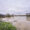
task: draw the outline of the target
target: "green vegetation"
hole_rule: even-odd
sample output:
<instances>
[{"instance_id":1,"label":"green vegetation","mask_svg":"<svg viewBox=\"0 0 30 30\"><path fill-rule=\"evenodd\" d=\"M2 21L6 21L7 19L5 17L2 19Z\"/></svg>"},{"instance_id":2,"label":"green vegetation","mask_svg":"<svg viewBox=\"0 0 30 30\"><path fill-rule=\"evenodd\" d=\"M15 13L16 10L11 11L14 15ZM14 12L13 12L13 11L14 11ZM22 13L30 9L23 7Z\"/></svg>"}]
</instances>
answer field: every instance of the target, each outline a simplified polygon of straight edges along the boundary
<instances>
[{"instance_id":1,"label":"green vegetation","mask_svg":"<svg viewBox=\"0 0 30 30\"><path fill-rule=\"evenodd\" d=\"M15 15L6 14L6 17L13 17Z\"/></svg>"},{"instance_id":2,"label":"green vegetation","mask_svg":"<svg viewBox=\"0 0 30 30\"><path fill-rule=\"evenodd\" d=\"M11 17L11 15L10 14L6 14L6 17Z\"/></svg>"},{"instance_id":3,"label":"green vegetation","mask_svg":"<svg viewBox=\"0 0 30 30\"><path fill-rule=\"evenodd\" d=\"M16 30L16 26L15 28L11 23L5 22L0 22L0 30Z\"/></svg>"}]
</instances>

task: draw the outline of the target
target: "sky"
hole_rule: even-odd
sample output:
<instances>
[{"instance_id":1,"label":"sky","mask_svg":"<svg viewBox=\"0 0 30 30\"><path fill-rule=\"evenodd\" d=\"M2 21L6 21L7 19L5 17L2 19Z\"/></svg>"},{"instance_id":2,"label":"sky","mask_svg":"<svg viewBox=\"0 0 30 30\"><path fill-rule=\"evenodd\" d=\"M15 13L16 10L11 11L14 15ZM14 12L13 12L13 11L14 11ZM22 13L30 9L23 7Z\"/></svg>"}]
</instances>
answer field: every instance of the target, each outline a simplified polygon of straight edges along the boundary
<instances>
[{"instance_id":1,"label":"sky","mask_svg":"<svg viewBox=\"0 0 30 30\"><path fill-rule=\"evenodd\" d=\"M10 14L18 14L16 15L20 14L23 14L30 13L30 0L0 0L0 13L5 14L9 13Z\"/></svg>"}]
</instances>

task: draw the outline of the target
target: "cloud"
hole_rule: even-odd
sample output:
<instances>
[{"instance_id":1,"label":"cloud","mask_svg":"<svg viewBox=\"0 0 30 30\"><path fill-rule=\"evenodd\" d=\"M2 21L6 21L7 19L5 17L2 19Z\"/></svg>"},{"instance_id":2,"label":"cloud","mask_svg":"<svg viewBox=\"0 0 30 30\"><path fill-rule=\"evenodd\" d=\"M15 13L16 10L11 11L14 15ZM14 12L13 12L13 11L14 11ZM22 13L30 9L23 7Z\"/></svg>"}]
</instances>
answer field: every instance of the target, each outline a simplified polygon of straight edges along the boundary
<instances>
[{"instance_id":1,"label":"cloud","mask_svg":"<svg viewBox=\"0 0 30 30\"><path fill-rule=\"evenodd\" d=\"M5 13L16 14L22 14L29 13L30 11L30 0L0 0L0 13L4 13L5 15Z\"/></svg>"}]
</instances>

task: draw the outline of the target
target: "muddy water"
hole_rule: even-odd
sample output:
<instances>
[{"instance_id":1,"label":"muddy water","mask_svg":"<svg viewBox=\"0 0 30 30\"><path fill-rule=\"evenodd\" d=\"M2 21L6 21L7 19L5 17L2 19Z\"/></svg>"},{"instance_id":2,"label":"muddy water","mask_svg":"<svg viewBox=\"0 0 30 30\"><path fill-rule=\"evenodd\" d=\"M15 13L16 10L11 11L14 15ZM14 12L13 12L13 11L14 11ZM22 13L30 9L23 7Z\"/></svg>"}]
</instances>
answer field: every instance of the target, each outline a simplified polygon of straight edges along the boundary
<instances>
[{"instance_id":1,"label":"muddy water","mask_svg":"<svg viewBox=\"0 0 30 30\"><path fill-rule=\"evenodd\" d=\"M7 18L2 18L3 20L4 21L13 23L22 21L26 21L26 16L13 16L15 17Z\"/></svg>"},{"instance_id":2,"label":"muddy water","mask_svg":"<svg viewBox=\"0 0 30 30\"><path fill-rule=\"evenodd\" d=\"M27 17L25 16L13 16L15 17L7 18L3 18L2 17L3 21L7 22L11 22L15 27L16 25L17 30L30 30L30 21L27 21Z\"/></svg>"}]
</instances>

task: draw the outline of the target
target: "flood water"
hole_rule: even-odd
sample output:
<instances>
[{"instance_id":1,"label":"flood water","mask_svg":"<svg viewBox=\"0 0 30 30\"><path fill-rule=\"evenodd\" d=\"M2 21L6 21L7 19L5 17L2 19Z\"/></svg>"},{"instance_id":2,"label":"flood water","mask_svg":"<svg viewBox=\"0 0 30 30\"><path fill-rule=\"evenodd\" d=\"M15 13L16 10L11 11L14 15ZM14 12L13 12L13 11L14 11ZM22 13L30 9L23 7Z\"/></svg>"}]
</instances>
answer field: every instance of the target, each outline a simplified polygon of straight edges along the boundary
<instances>
[{"instance_id":1,"label":"flood water","mask_svg":"<svg viewBox=\"0 0 30 30\"><path fill-rule=\"evenodd\" d=\"M16 22L21 21L26 21L27 19L27 17L25 16L13 16L15 17L6 18L2 18L3 21L15 22L16 20Z\"/></svg>"},{"instance_id":2,"label":"flood water","mask_svg":"<svg viewBox=\"0 0 30 30\"><path fill-rule=\"evenodd\" d=\"M19 29L24 30L24 27L26 30L26 28L29 30L30 28L30 21L27 21L27 17L25 16L16 16L8 18L6 17L7 18L3 18L1 19L5 22L10 22L15 26L16 26L18 30L21 30ZM27 27L28 27L29 28L27 28Z\"/></svg>"}]
</instances>

